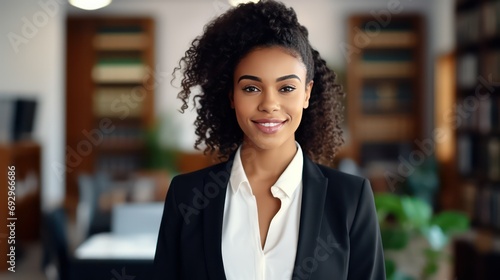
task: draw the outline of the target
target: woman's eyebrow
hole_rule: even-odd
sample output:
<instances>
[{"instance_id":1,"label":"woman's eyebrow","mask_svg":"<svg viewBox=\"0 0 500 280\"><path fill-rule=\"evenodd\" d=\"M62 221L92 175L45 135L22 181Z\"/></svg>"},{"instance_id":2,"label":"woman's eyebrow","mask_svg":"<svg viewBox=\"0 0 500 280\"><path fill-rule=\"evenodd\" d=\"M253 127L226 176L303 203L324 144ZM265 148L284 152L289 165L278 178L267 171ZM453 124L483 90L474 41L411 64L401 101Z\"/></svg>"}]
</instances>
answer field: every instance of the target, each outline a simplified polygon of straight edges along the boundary
<instances>
[{"instance_id":1,"label":"woman's eyebrow","mask_svg":"<svg viewBox=\"0 0 500 280\"><path fill-rule=\"evenodd\" d=\"M244 79L254 80L255 81L262 82L262 79L258 77L250 75L243 75L238 79L238 83L239 82ZM290 75L283 76L276 79L276 82L283 81L283 80L292 79L294 78L299 80L300 82L301 80L298 76L294 74L290 74Z\"/></svg>"},{"instance_id":2,"label":"woman's eyebrow","mask_svg":"<svg viewBox=\"0 0 500 280\"><path fill-rule=\"evenodd\" d=\"M262 82L262 80L258 77L250 75L245 75L241 76L238 80L238 82L239 82L244 79L254 80L255 81Z\"/></svg>"},{"instance_id":3,"label":"woman's eyebrow","mask_svg":"<svg viewBox=\"0 0 500 280\"><path fill-rule=\"evenodd\" d=\"M294 74L290 74L290 75L283 76L276 79L277 82L285 80L294 78L299 80L300 82L301 80L298 76Z\"/></svg>"}]
</instances>

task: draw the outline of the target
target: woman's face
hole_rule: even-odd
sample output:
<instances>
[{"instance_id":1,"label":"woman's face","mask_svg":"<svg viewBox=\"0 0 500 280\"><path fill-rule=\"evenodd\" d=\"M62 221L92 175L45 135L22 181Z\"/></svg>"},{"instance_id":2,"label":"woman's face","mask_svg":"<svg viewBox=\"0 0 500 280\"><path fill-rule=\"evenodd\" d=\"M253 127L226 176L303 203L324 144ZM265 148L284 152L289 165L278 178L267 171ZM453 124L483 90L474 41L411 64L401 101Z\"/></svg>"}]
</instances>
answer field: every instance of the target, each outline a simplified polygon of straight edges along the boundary
<instances>
[{"instance_id":1,"label":"woman's face","mask_svg":"<svg viewBox=\"0 0 500 280\"><path fill-rule=\"evenodd\" d=\"M234 73L234 87L231 105L235 110L238 123L244 133L245 142L251 142L259 149L273 149L283 147L295 147L295 139L294 134L301 121L303 109L307 108L313 82L306 83L306 68L303 62L279 47L267 47L253 50L242 59L237 66Z\"/></svg>"}]
</instances>

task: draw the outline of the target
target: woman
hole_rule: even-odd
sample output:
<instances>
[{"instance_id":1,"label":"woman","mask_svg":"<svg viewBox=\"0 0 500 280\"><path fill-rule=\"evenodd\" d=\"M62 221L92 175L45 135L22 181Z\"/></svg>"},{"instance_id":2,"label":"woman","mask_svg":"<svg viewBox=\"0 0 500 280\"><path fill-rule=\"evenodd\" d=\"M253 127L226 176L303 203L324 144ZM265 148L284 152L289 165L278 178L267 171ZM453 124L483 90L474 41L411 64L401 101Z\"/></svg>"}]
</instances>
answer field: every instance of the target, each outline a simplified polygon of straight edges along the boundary
<instances>
[{"instance_id":1,"label":"woman","mask_svg":"<svg viewBox=\"0 0 500 280\"><path fill-rule=\"evenodd\" d=\"M342 142L340 100L343 96L340 86L334 83L335 75L310 45L306 28L300 25L293 10L275 1L262 1L256 4L251 3L235 7L206 25L203 35L194 40L176 70L183 69L182 91L178 95L183 102L182 110L187 109L192 87L201 86L201 92L193 97L198 102L196 123L197 147L202 143L206 145L205 152L216 152L224 162L202 170L173 178L167 197L160 229L155 260L155 279L355 279L385 279L384 262L380 236L370 184L365 179L341 173L318 163L330 163Z\"/></svg>"}]
</instances>

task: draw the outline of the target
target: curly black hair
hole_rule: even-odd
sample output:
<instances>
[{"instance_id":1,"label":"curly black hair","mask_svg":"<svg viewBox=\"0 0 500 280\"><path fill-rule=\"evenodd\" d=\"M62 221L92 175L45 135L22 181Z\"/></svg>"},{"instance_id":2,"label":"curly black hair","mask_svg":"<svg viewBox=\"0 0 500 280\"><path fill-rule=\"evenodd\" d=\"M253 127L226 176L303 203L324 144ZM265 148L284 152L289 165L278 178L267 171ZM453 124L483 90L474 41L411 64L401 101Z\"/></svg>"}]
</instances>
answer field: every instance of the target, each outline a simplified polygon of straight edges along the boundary
<instances>
[{"instance_id":1,"label":"curly black hair","mask_svg":"<svg viewBox=\"0 0 500 280\"><path fill-rule=\"evenodd\" d=\"M343 120L341 100L344 96L341 86L335 83L336 74L328 68L318 51L310 46L307 29L298 22L295 11L279 2L262 0L257 3L242 4L229 10L206 25L203 34L195 39L180 61L173 74L182 69L181 91L177 94L183 103L180 110L182 113L187 109L193 86L201 86L201 92L193 96L193 104L197 109L197 117L195 123L197 139L194 146L198 150L200 144L205 143L205 153L216 153L221 160L228 158L243 141L243 133L236 120L235 111L231 108L229 96L232 92L234 70L241 59L253 49L264 47L280 46L305 64L307 72L307 82L314 80L308 108L304 110L302 120L295 134L295 138L305 152L313 161L329 165L333 162L334 156L344 141L340 124Z\"/></svg>"}]
</instances>

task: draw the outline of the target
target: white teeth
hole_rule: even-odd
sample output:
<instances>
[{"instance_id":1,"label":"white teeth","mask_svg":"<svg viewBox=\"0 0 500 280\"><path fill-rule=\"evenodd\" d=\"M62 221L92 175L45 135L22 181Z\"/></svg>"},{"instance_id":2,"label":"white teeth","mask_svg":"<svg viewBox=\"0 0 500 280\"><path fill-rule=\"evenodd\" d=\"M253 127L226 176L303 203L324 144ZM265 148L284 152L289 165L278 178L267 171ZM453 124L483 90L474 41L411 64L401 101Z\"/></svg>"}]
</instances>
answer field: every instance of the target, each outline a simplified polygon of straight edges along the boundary
<instances>
[{"instance_id":1,"label":"white teeth","mask_svg":"<svg viewBox=\"0 0 500 280\"><path fill-rule=\"evenodd\" d=\"M274 127L279 125L282 123L260 123L258 124L266 127Z\"/></svg>"}]
</instances>

